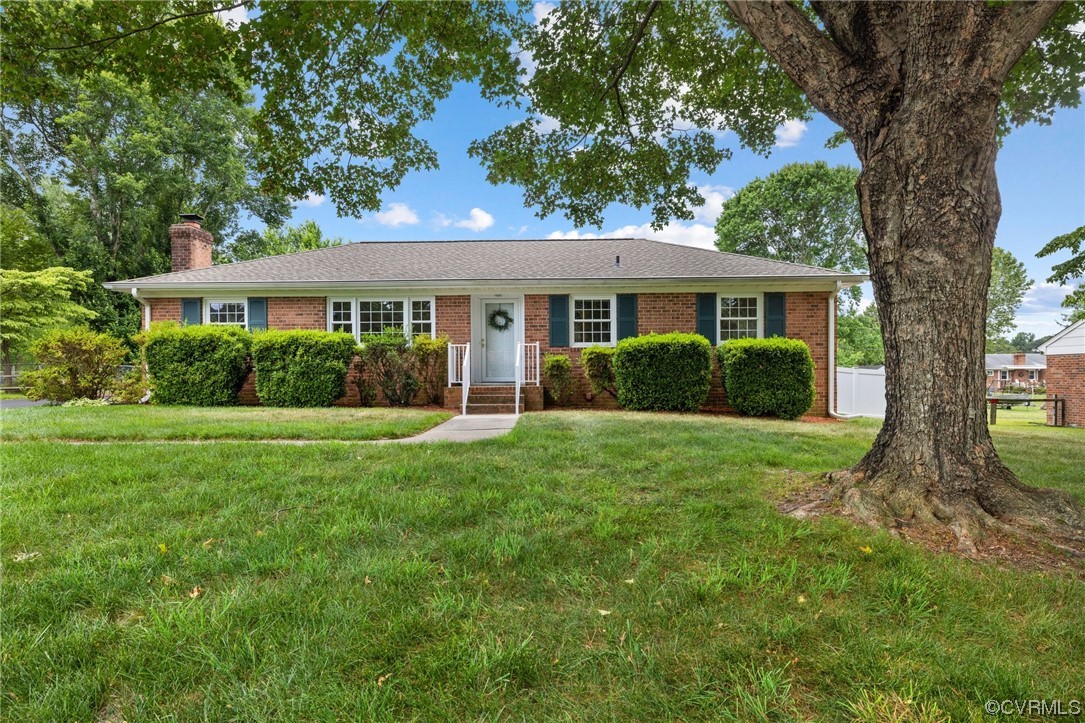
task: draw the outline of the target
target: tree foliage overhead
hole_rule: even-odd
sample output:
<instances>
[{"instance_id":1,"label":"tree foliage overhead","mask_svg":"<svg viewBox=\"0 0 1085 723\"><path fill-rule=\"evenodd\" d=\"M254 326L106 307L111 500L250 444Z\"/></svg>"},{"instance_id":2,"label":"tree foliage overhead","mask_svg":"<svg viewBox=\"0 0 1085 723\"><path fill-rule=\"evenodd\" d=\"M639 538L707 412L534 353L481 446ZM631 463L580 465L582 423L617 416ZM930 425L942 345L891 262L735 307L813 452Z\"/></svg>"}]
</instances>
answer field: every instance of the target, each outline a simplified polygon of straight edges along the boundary
<instances>
[{"instance_id":1,"label":"tree foliage overhead","mask_svg":"<svg viewBox=\"0 0 1085 723\"><path fill-rule=\"evenodd\" d=\"M306 3L266 1L236 33L222 24L212 12L243 3L175 0L169 3L17 3L5 8L4 85L12 103L63 97L55 79L103 69L150 83L153 91L218 87L238 99L245 93L230 62L234 60L265 93L258 118L264 184L295 198L311 193L329 194L341 214L379 210L381 193L396 186L408 172L436 168L438 159L422 130L457 82L475 81L483 97L524 111L525 119L474 143L470 151L486 164L491 181L517 183L542 215L560 211L577 225L601 225L606 206L618 202L649 209L657 226L672 218L690 218L704 200L689 183L691 175L712 173L731 153L721 142L729 130L740 146L768 154L775 141L774 131L784 120L810 118L812 104L761 44L743 30L726 4L707 0L562 3L537 21L531 3L402 2ZM1074 25L1085 20L1085 6L1067 2L1011 70L998 107L1002 132L1029 122L1048 123L1058 107L1078 107L1085 51ZM802 3L804 16L815 19L830 4ZM996 7L990 12L1011 15L1014 10Z\"/></svg>"},{"instance_id":2,"label":"tree foliage overhead","mask_svg":"<svg viewBox=\"0 0 1085 723\"><path fill-rule=\"evenodd\" d=\"M180 212L198 211L220 244L236 235L243 216L280 225L290 213L286 200L261 191L256 170L254 110L222 42L236 43L236 36L211 14L198 15L109 42L94 40L127 24L141 28L163 18L212 6L183 3L25 3L5 7L3 55L5 88L0 143L3 163L2 194L50 245L53 258L40 266L64 265L93 271L94 283L75 294L78 301L98 312L92 326L125 336L138 328L138 304L131 298L103 290L100 282L169 271L168 228ZM65 47L87 42L89 46L49 52L46 47ZM178 70L165 67L174 62L187 67Z\"/></svg>"},{"instance_id":3,"label":"tree foliage overhead","mask_svg":"<svg viewBox=\"0 0 1085 723\"><path fill-rule=\"evenodd\" d=\"M1056 264L1052 267L1052 275L1046 280L1051 283L1069 284L1075 281L1081 282L1077 288L1069 293L1061 305L1069 311L1063 321L1069 324L1085 318L1085 225L1075 230L1052 239L1036 255L1042 258L1063 250L1069 251L1072 255L1070 259Z\"/></svg>"},{"instance_id":4,"label":"tree foliage overhead","mask_svg":"<svg viewBox=\"0 0 1085 723\"><path fill-rule=\"evenodd\" d=\"M343 239L325 237L319 226L313 220L307 220L301 224L281 227L266 227L263 232L249 231L244 232L221 253L221 261L233 262L244 261L271 256L325 248L342 245Z\"/></svg>"},{"instance_id":5,"label":"tree foliage overhead","mask_svg":"<svg viewBox=\"0 0 1085 723\"><path fill-rule=\"evenodd\" d=\"M1024 264L1009 252L996 246L993 251L991 278L988 291L986 333L988 338L1005 336L1014 328L1016 312L1032 282L1028 277Z\"/></svg>"},{"instance_id":6,"label":"tree foliage overhead","mask_svg":"<svg viewBox=\"0 0 1085 723\"><path fill-rule=\"evenodd\" d=\"M830 167L826 162L789 164L763 178L752 181L723 203L722 211L716 223L717 246L720 250L845 271L865 272L867 267L865 243L855 187L858 170L845 166ZM850 298L856 303L861 293L858 287L852 287Z\"/></svg>"}]
</instances>

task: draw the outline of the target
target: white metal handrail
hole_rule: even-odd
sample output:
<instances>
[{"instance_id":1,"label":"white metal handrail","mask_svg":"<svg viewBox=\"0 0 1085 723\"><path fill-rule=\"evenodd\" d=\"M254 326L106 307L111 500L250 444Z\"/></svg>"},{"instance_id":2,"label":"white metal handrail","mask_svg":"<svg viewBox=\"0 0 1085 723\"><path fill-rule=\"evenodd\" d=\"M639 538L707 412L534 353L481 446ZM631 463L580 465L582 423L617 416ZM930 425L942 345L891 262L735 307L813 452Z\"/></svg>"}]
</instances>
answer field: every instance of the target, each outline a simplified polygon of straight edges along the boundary
<instances>
[{"instance_id":1,"label":"white metal handrail","mask_svg":"<svg viewBox=\"0 0 1085 723\"><path fill-rule=\"evenodd\" d=\"M533 342L524 344L525 349L524 360L524 384L539 385L540 381L540 342Z\"/></svg>"},{"instance_id":2,"label":"white metal handrail","mask_svg":"<svg viewBox=\"0 0 1085 723\"><path fill-rule=\"evenodd\" d=\"M462 393L462 414L466 416L470 384L470 346L465 344L466 348L464 351L461 369Z\"/></svg>"},{"instance_id":3,"label":"white metal handrail","mask_svg":"<svg viewBox=\"0 0 1085 723\"><path fill-rule=\"evenodd\" d=\"M462 364L463 357L469 348L469 344L448 344L448 386L452 386L463 381Z\"/></svg>"},{"instance_id":4,"label":"white metal handrail","mask_svg":"<svg viewBox=\"0 0 1085 723\"><path fill-rule=\"evenodd\" d=\"M518 342L516 346L515 369L514 406L514 414L519 415L520 388L523 376L523 369L522 360L524 353L523 344Z\"/></svg>"}]
</instances>

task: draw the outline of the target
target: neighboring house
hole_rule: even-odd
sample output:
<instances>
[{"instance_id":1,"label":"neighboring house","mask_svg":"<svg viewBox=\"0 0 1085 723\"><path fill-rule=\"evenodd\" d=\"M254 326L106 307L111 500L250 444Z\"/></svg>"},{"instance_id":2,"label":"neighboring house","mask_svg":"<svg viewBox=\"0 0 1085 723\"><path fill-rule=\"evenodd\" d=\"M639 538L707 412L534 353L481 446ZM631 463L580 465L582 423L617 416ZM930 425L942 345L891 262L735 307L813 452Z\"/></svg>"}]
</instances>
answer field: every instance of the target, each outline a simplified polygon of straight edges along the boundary
<instances>
[{"instance_id":1,"label":"neighboring house","mask_svg":"<svg viewBox=\"0 0 1085 723\"><path fill-rule=\"evenodd\" d=\"M1047 396L1057 396L1064 399L1065 424L1077 427L1085 427L1085 320L1081 320L1061 331L1039 347L1047 355ZM1048 424L1054 424L1055 405L1048 403Z\"/></svg>"},{"instance_id":2,"label":"neighboring house","mask_svg":"<svg viewBox=\"0 0 1085 723\"><path fill-rule=\"evenodd\" d=\"M108 283L106 288L133 294L144 306L144 328L163 319L192 324L232 324L252 328L343 330L356 336L391 326L404 327L408 334L447 335L450 339L449 386L458 385L467 353L467 382L493 394L514 382L519 368L528 409L542 406L542 389L537 386L542 357L548 352L570 355L579 381L574 403L581 406L614 405L608 395L591 396L579 366L580 349L597 344L612 346L622 338L655 332L698 332L715 344L721 340L778 335L801 339L809 345L816 367L816 400L811 413L828 415L835 353L835 298L838 290L866 281L867 276L641 239L401 242L366 242L212 267L212 235L201 228L199 216L183 216L186 222L170 227L173 273ZM718 408L726 406L717 370L708 405ZM449 407L459 405L459 387L446 394ZM357 402L356 391L348 384L350 397L343 403ZM251 382L242 399L252 402Z\"/></svg>"},{"instance_id":3,"label":"neighboring house","mask_svg":"<svg viewBox=\"0 0 1085 723\"><path fill-rule=\"evenodd\" d=\"M1045 386L1047 362L1044 353L1005 353L1001 354L985 354L985 361L987 388L989 392L996 392L1007 386L1018 386L1030 389Z\"/></svg>"}]
</instances>

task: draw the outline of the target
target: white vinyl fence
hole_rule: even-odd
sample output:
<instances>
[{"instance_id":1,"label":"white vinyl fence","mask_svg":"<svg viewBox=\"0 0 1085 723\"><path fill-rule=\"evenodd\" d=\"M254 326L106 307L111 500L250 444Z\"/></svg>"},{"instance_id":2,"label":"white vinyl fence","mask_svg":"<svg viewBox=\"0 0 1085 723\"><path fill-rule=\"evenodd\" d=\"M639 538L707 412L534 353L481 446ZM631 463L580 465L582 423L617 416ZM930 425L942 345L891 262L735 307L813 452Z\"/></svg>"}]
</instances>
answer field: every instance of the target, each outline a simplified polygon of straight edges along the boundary
<instances>
[{"instance_id":1,"label":"white vinyl fence","mask_svg":"<svg viewBox=\"0 0 1085 723\"><path fill-rule=\"evenodd\" d=\"M836 371L837 411L840 414L885 418L885 375L884 368L842 368L838 367Z\"/></svg>"}]
</instances>

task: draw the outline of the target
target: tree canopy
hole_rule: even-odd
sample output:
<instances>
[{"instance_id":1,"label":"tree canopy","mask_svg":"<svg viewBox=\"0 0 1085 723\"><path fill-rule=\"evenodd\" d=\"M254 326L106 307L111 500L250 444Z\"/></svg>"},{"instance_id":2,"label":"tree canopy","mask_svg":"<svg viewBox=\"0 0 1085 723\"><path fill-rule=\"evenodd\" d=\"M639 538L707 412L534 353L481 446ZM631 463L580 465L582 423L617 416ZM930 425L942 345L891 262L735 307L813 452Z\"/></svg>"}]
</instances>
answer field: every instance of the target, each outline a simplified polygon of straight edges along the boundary
<instances>
[{"instance_id":1,"label":"tree canopy","mask_svg":"<svg viewBox=\"0 0 1085 723\"><path fill-rule=\"evenodd\" d=\"M716 224L717 246L720 250L845 271L865 272L867 268L862 224L855 187L858 170L845 166L830 167L826 162L789 164L761 179L754 180L725 201ZM861 292L860 287L853 287L848 298L857 303Z\"/></svg>"},{"instance_id":2,"label":"tree canopy","mask_svg":"<svg viewBox=\"0 0 1085 723\"><path fill-rule=\"evenodd\" d=\"M319 226L311 219L300 224L281 227L266 227L263 232L247 231L240 234L221 254L221 259L230 262L245 261L264 257L325 248L343 244L343 239L325 237Z\"/></svg>"},{"instance_id":3,"label":"tree canopy","mask_svg":"<svg viewBox=\"0 0 1085 723\"><path fill-rule=\"evenodd\" d=\"M61 267L52 267L39 271L25 271L0 268L0 339L4 364L10 363L12 354L24 350L31 341L53 328L88 321L96 314L73 301L73 296L88 287L91 282L90 272Z\"/></svg>"},{"instance_id":4,"label":"tree canopy","mask_svg":"<svg viewBox=\"0 0 1085 723\"><path fill-rule=\"evenodd\" d=\"M1046 280L1051 283L1068 284L1079 280L1080 286L1068 294L1061 305L1068 310L1064 321L1069 324L1085 318L1085 225L1075 230L1052 239L1037 253L1037 257L1045 257L1062 250L1068 251L1072 254L1071 258L1052 267L1052 275Z\"/></svg>"},{"instance_id":5,"label":"tree canopy","mask_svg":"<svg viewBox=\"0 0 1085 723\"><path fill-rule=\"evenodd\" d=\"M1009 333L1014 327L1016 312L1026 292L1032 283L1027 274L1024 264L1009 252L996 246L993 250L991 277L988 291L986 333L988 338L1002 337Z\"/></svg>"}]
</instances>

